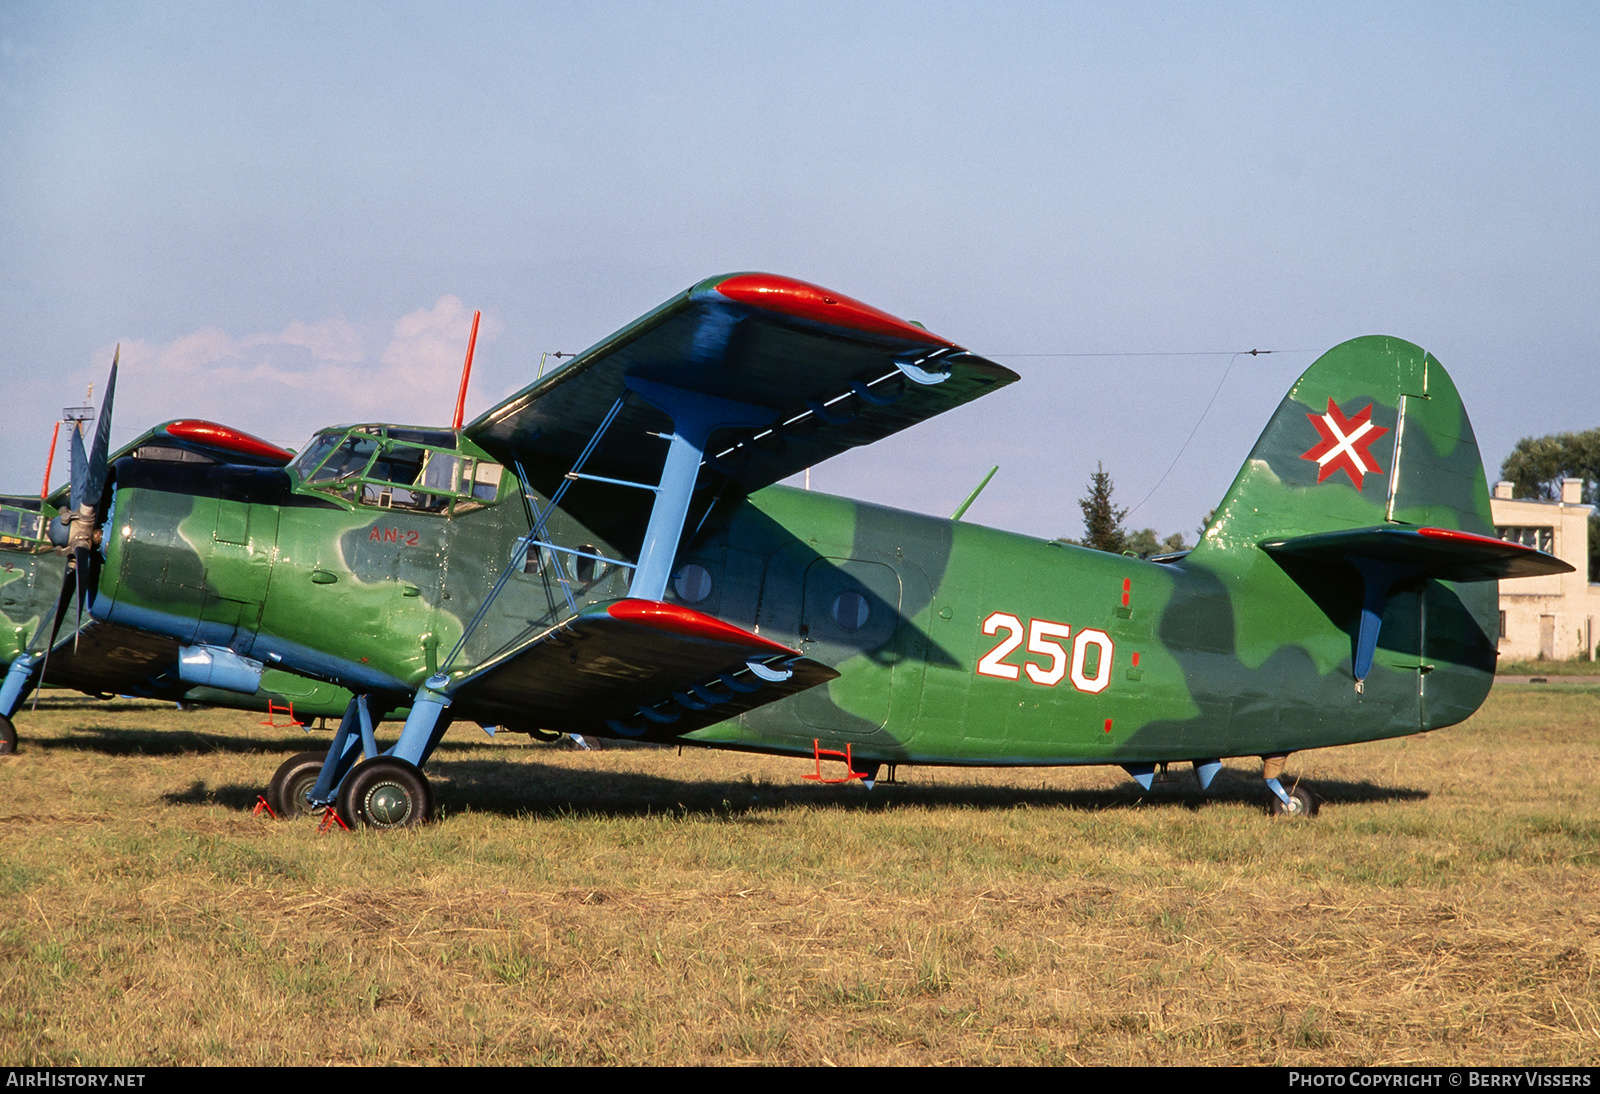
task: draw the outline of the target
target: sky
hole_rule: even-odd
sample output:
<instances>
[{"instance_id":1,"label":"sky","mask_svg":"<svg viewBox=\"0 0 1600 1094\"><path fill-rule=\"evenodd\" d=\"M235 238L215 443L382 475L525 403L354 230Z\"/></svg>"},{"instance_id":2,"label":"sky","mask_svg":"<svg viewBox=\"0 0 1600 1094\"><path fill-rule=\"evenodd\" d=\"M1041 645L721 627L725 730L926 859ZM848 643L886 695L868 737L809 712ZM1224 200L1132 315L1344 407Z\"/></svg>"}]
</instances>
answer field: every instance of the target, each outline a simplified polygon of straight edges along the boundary
<instances>
[{"instance_id":1,"label":"sky","mask_svg":"<svg viewBox=\"0 0 1600 1094\"><path fill-rule=\"evenodd\" d=\"M333 422L449 423L473 309L483 310L468 417L533 381L544 353L579 351L705 276L763 270L819 283L927 327L1022 374L1014 386L812 470L812 488L947 517L994 463L1001 470L966 519L1039 536L1080 535L1088 477L1103 464L1132 526L1195 535L1291 382L1320 352L1359 334L1392 334L1426 346L1452 372L1472 418L1491 480L1518 438L1600 425L1600 7L1590 4L782 3L0 3L0 491L38 490L53 421L103 379L120 343L115 442L171 417L210 417L294 448Z\"/></svg>"}]
</instances>

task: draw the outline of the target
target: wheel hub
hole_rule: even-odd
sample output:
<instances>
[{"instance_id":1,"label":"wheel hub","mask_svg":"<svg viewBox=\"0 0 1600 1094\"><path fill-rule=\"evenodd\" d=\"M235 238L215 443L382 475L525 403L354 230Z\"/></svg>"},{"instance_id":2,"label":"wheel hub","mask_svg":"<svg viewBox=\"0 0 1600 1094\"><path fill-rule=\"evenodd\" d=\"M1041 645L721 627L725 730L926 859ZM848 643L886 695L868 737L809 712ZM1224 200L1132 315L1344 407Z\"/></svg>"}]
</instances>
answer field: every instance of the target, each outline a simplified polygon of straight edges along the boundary
<instances>
[{"instance_id":1,"label":"wheel hub","mask_svg":"<svg viewBox=\"0 0 1600 1094\"><path fill-rule=\"evenodd\" d=\"M365 811L372 823L382 826L403 824L411 812L412 803L404 788L394 783L384 782L375 787L368 793L365 804Z\"/></svg>"}]
</instances>

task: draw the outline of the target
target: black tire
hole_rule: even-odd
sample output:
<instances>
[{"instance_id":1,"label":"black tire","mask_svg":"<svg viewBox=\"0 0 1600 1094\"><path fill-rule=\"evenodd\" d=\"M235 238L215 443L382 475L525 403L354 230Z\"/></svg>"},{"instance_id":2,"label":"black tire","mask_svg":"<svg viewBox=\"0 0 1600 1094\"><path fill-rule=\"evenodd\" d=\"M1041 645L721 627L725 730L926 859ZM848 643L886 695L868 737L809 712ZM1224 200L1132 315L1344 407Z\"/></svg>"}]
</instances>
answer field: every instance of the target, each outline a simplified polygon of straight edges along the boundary
<instances>
[{"instance_id":1,"label":"black tire","mask_svg":"<svg viewBox=\"0 0 1600 1094\"><path fill-rule=\"evenodd\" d=\"M279 767L270 780L266 796L269 805L280 818L319 814L323 809L314 807L305 798L317 783L327 752L323 750L299 753L287 760Z\"/></svg>"},{"instance_id":2,"label":"black tire","mask_svg":"<svg viewBox=\"0 0 1600 1094\"><path fill-rule=\"evenodd\" d=\"M381 756L361 762L346 777L339 791L337 807L340 816L351 829L360 826L382 829L404 828L426 823L431 819L432 807L431 787L425 776L415 765L397 758Z\"/></svg>"},{"instance_id":3,"label":"black tire","mask_svg":"<svg viewBox=\"0 0 1600 1094\"><path fill-rule=\"evenodd\" d=\"M1318 813L1318 801L1309 789L1303 786L1296 786L1286 792L1290 801L1286 803L1273 794L1269 806L1269 812L1273 817L1282 816L1294 818L1312 818Z\"/></svg>"},{"instance_id":4,"label":"black tire","mask_svg":"<svg viewBox=\"0 0 1600 1094\"><path fill-rule=\"evenodd\" d=\"M8 755L16 753L18 746L18 737L13 721L8 717L0 714L0 755Z\"/></svg>"}]
</instances>

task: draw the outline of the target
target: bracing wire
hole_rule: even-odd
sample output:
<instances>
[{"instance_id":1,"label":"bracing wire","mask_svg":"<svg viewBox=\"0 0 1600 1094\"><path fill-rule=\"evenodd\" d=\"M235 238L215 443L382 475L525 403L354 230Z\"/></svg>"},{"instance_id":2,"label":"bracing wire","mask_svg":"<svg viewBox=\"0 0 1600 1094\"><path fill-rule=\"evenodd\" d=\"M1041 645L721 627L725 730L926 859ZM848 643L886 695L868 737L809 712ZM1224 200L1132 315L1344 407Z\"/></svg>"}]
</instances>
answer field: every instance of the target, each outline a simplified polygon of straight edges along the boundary
<instances>
[{"instance_id":1,"label":"bracing wire","mask_svg":"<svg viewBox=\"0 0 1600 1094\"><path fill-rule=\"evenodd\" d=\"M1247 354L1253 356L1297 352L1290 350L1261 350L1253 349L1249 351L1237 351L1232 354L1210 398L1189 434L1158 481L1144 497L1125 514L1130 516L1141 508L1153 496L1170 474L1197 433L1215 402L1233 366L1239 357ZM1181 353L1161 354L1161 356L1190 356L1199 354ZM1113 356L1124 356L1122 353Z\"/></svg>"}]
</instances>

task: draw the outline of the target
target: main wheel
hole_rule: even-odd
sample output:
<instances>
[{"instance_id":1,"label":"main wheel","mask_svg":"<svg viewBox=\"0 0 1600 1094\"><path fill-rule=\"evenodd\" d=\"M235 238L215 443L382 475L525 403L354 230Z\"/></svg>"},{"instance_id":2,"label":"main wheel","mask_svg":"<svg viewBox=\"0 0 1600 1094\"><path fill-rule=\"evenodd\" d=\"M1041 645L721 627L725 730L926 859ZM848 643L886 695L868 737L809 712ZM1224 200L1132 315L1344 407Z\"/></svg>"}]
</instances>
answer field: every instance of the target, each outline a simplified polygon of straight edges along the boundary
<instances>
[{"instance_id":1,"label":"main wheel","mask_svg":"<svg viewBox=\"0 0 1600 1094\"><path fill-rule=\"evenodd\" d=\"M287 760L276 770L269 783L266 795L268 803L281 819L317 813L322 809L312 805L308 798L320 775L327 754L325 750L299 753Z\"/></svg>"},{"instance_id":2,"label":"main wheel","mask_svg":"<svg viewBox=\"0 0 1600 1094\"><path fill-rule=\"evenodd\" d=\"M364 826L382 829L402 828L425 823L431 818L432 805L431 788L425 776L415 765L399 758L381 756L361 762L348 774L339 791L337 807L341 817L349 827Z\"/></svg>"},{"instance_id":3,"label":"main wheel","mask_svg":"<svg viewBox=\"0 0 1600 1094\"><path fill-rule=\"evenodd\" d=\"M0 715L0 755L14 754L17 750L18 744L18 738L14 724L8 716Z\"/></svg>"},{"instance_id":4,"label":"main wheel","mask_svg":"<svg viewBox=\"0 0 1600 1094\"><path fill-rule=\"evenodd\" d=\"M1315 816L1318 810L1318 802L1309 789L1303 786L1296 786L1286 792L1290 800L1286 803L1273 794L1268 810L1272 816L1284 816L1300 818L1307 818Z\"/></svg>"}]
</instances>

